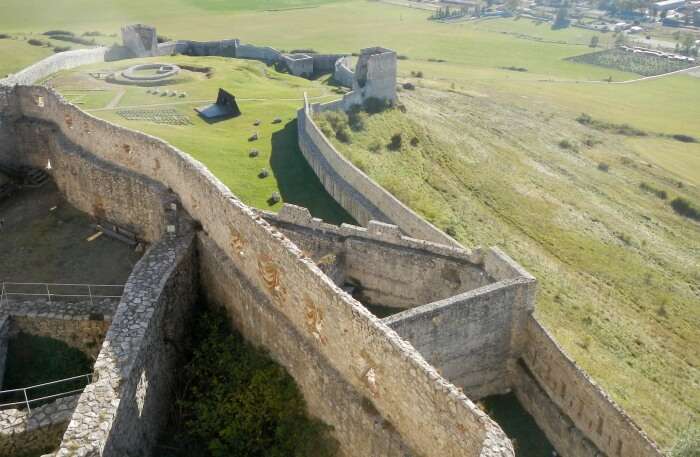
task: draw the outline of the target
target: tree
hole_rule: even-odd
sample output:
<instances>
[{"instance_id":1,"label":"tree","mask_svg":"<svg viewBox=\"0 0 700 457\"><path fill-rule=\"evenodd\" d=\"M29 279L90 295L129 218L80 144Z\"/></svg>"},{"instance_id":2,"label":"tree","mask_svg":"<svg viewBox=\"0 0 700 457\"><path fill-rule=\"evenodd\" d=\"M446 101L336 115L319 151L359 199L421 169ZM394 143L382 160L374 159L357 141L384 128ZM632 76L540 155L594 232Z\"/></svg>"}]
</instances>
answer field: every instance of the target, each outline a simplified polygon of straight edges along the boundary
<instances>
[{"instance_id":1,"label":"tree","mask_svg":"<svg viewBox=\"0 0 700 457\"><path fill-rule=\"evenodd\" d=\"M589 46L592 48L596 48L598 46L599 42L599 37L596 35L595 35L591 38Z\"/></svg>"}]
</instances>

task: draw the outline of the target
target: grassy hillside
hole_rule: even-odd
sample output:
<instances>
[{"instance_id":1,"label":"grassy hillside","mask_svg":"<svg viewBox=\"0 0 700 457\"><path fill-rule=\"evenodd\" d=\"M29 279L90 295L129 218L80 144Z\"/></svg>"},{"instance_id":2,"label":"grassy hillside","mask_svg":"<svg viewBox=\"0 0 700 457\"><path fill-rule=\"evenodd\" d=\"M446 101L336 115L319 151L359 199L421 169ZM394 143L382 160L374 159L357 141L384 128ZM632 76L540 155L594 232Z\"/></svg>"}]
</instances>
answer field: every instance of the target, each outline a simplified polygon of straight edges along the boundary
<instances>
[{"instance_id":1,"label":"grassy hillside","mask_svg":"<svg viewBox=\"0 0 700 457\"><path fill-rule=\"evenodd\" d=\"M655 137L635 139L629 146L625 138L584 126L566 114L546 106L513 104L510 98L497 92L477 96L427 89L401 92L407 113L394 110L366 118L364 130L351 133L351 144L333 140L344 154L387 189L443 229L453 231L466 246L499 245L534 274L540 283L537 314L569 353L660 443L668 446L692 416L700 413L699 371L700 321L700 232L698 223L675 214L668 201L680 195L700 205L700 193L695 186L682 185L665 171L650 165L635 151L640 142L649 141L653 147L672 148L679 142ZM639 186L643 184L668 193L665 201ZM401 131L401 149L391 150L391 136ZM332 129L325 118L320 119L321 128Z\"/></svg>"},{"instance_id":2,"label":"grassy hillside","mask_svg":"<svg viewBox=\"0 0 700 457\"><path fill-rule=\"evenodd\" d=\"M161 90L185 92L186 98L148 94L146 87L113 84L92 78L89 73L96 70L111 71L144 62L163 61L163 58L96 64L57 74L48 81L70 100L98 117L160 137L200 160L246 203L259 208L277 210L282 203L271 204L268 200L274 191L279 193L283 201L306 206L319 217L338 223L351 220L345 211L327 194L299 151L296 138L296 112L305 92L311 97L328 100L338 96L322 83L279 73L259 62L213 57L196 57L179 56L164 58L167 62L207 69L208 73L183 71L178 75L176 84L162 85ZM235 94L242 113L241 117L210 123L195 114L194 108L212 103L220 87ZM124 111L143 110L152 111L173 110L190 121L191 125L167 125L144 120L128 120L118 113ZM258 175L265 168L270 175L261 179ZM259 152L257 157L248 156L253 148ZM259 135L259 140L249 141L254 132Z\"/></svg>"}]
</instances>

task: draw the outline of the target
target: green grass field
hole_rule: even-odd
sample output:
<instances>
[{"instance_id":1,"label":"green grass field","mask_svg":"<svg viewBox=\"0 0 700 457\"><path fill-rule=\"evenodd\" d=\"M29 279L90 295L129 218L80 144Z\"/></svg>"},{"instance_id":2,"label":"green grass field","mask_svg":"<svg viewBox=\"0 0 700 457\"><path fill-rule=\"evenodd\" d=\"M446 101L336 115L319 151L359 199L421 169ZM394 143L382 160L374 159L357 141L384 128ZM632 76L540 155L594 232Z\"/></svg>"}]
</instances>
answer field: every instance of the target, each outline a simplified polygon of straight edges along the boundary
<instances>
[{"instance_id":1,"label":"green grass field","mask_svg":"<svg viewBox=\"0 0 700 457\"><path fill-rule=\"evenodd\" d=\"M278 72L259 62L223 58L178 56L174 57L135 60L94 65L59 73L50 79L50 83L72 101L98 117L157 136L192 155L206 165L244 202L255 207L277 211L282 204L269 205L268 200L274 192L278 192L284 201L308 207L317 216L336 223L347 222L352 220L342 208L327 194L299 151L296 138L296 111L302 102L304 92L320 100L330 100L339 96L331 88L317 81L310 81ZM183 70L176 78L177 84L163 85L160 89L188 93L186 98L147 94L148 87L114 84L95 79L88 74L96 70L112 71L147 62L165 62L213 69L211 78L204 73ZM215 100L219 88L224 88L235 95L243 115L235 118L209 123L198 116L194 108L210 104ZM167 125L141 120L126 120L118 111L130 109L150 110L173 109L190 119L192 125ZM262 169L268 170L269 176L263 179L258 176ZM258 150L258 157L248 157L252 149ZM259 140L248 141L255 132L259 134ZM281 123L272 123L279 116ZM113 108L104 108L114 103Z\"/></svg>"},{"instance_id":2,"label":"green grass field","mask_svg":"<svg viewBox=\"0 0 700 457\"><path fill-rule=\"evenodd\" d=\"M638 189L642 181L700 204L700 143L683 143L658 136L662 134L683 134L700 138L700 79L682 75L628 84L599 83L637 79L640 75L566 60L593 51L588 45L592 36L600 36L600 50L609 46L614 36L574 28L555 31L528 20L503 19L444 24L426 20L429 12L366 1L310 1L231 2L199 0L156 1L113 0L98 8L86 0L33 1L6 0L0 22L0 33L26 34L61 28L80 33L97 29L107 43L125 22L142 22L156 25L160 34L173 38L206 40L232 38L285 50L310 47L320 52L356 52L363 47L383 44L408 58L399 62L400 82L412 81L419 90L401 93L409 112L404 116L393 112L371 118L366 132L355 134L352 145L339 145L344 153L387 188L439 226L455 228L458 238L469 246L498 244L536 275L541 285L536 312L565 348L662 446L669 446L692 415L700 415L698 359L700 316L698 225L673 213L668 203ZM193 116L194 125L177 127L122 120L113 110L93 111L109 104L124 86L87 94L64 75L53 82L73 100L96 115L161 137L199 158L246 202L266 209L269 194L278 188L284 200L309 206L316 215L335 222L347 217L325 194L297 150L293 117L303 91L333 97L328 86L275 74L257 63L220 60L213 80L184 82L180 88L190 95L176 110L191 115L196 99L212 100L219 86L230 88L241 100L242 118L209 125ZM649 133L648 138L625 137L595 130L574 121L583 112L602 122L628 124ZM22 53L22 43L0 39L0 68L14 72L38 56ZM420 146L396 152L371 153L366 149L376 143L383 147L392 131L404 130L405 144L415 135ZM160 102L143 90L127 89L119 107ZM259 117L262 139L253 146L246 141ZM255 177L263 166L271 170L273 176L262 180ZM252 146L262 151L258 160L246 156ZM277 114L285 121L276 127L268 123ZM598 170L598 163L609 164L609 172ZM504 67L523 67L525 72L508 71ZM420 70L422 78L410 76Z\"/></svg>"}]
</instances>

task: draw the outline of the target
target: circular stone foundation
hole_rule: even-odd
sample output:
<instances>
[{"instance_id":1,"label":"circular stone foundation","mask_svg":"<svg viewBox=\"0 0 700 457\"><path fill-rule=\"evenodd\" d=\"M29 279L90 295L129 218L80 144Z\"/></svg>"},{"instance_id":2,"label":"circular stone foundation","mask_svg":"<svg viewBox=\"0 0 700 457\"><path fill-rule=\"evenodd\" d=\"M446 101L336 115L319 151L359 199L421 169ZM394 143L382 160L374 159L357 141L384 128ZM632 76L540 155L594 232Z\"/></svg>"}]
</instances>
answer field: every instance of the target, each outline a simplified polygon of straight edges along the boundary
<instances>
[{"instance_id":1,"label":"circular stone foundation","mask_svg":"<svg viewBox=\"0 0 700 457\"><path fill-rule=\"evenodd\" d=\"M121 72L121 76L126 79L131 81L140 82L163 81L168 79L176 75L180 72L180 68L172 64L155 63L151 64L145 64L133 66Z\"/></svg>"}]
</instances>

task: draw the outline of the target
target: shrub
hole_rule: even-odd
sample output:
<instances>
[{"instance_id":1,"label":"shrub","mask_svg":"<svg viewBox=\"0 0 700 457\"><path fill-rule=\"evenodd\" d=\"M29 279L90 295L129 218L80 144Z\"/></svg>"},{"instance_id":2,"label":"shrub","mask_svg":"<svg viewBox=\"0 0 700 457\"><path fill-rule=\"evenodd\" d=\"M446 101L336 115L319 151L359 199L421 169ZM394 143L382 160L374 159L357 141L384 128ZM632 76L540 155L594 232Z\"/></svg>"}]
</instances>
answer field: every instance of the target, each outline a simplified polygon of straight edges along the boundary
<instances>
[{"instance_id":1,"label":"shrub","mask_svg":"<svg viewBox=\"0 0 700 457\"><path fill-rule=\"evenodd\" d=\"M262 179L267 177L268 175L269 177L269 172L267 169L263 168L264 169L261 169L258 175L258 177Z\"/></svg>"},{"instance_id":2,"label":"shrub","mask_svg":"<svg viewBox=\"0 0 700 457\"><path fill-rule=\"evenodd\" d=\"M0 33L0 39L8 39L12 37L8 34Z\"/></svg>"},{"instance_id":3,"label":"shrub","mask_svg":"<svg viewBox=\"0 0 700 457\"><path fill-rule=\"evenodd\" d=\"M518 72L528 72L528 69L524 67L508 66L506 67L501 67L501 69Z\"/></svg>"},{"instance_id":4,"label":"shrub","mask_svg":"<svg viewBox=\"0 0 700 457\"><path fill-rule=\"evenodd\" d=\"M597 167L600 170L604 172L608 172L609 170L609 166L608 164L604 162L600 162Z\"/></svg>"},{"instance_id":5,"label":"shrub","mask_svg":"<svg viewBox=\"0 0 700 457\"><path fill-rule=\"evenodd\" d=\"M44 31L43 35L52 37L57 35L70 36L74 36L74 33L66 30L50 30L45 32Z\"/></svg>"},{"instance_id":6,"label":"shrub","mask_svg":"<svg viewBox=\"0 0 700 457\"><path fill-rule=\"evenodd\" d=\"M415 147L418 146L419 143L419 139L417 137L413 137L410 141L411 146Z\"/></svg>"},{"instance_id":7,"label":"shrub","mask_svg":"<svg viewBox=\"0 0 700 457\"><path fill-rule=\"evenodd\" d=\"M335 131L335 137L340 141L347 144L351 143L351 138L350 133L347 128L344 127L339 129Z\"/></svg>"},{"instance_id":8,"label":"shrub","mask_svg":"<svg viewBox=\"0 0 700 457\"><path fill-rule=\"evenodd\" d=\"M672 137L672 138L678 141L686 143L698 143L697 139L691 136L683 134L675 134L670 136Z\"/></svg>"},{"instance_id":9,"label":"shrub","mask_svg":"<svg viewBox=\"0 0 700 457\"><path fill-rule=\"evenodd\" d=\"M455 237L457 234L455 227L449 226L445 229L446 234L452 237Z\"/></svg>"},{"instance_id":10,"label":"shrub","mask_svg":"<svg viewBox=\"0 0 700 457\"><path fill-rule=\"evenodd\" d=\"M314 54L318 52L313 49L309 48L307 49L294 49L289 52L292 54Z\"/></svg>"},{"instance_id":11,"label":"shrub","mask_svg":"<svg viewBox=\"0 0 700 457\"><path fill-rule=\"evenodd\" d=\"M423 78L423 72L421 71L411 71L411 75L417 78Z\"/></svg>"},{"instance_id":12,"label":"shrub","mask_svg":"<svg viewBox=\"0 0 700 457\"><path fill-rule=\"evenodd\" d=\"M28 40L28 44L32 45L33 46L43 46L47 44L43 41L36 39L33 38Z\"/></svg>"},{"instance_id":13,"label":"shrub","mask_svg":"<svg viewBox=\"0 0 700 457\"><path fill-rule=\"evenodd\" d=\"M399 133L396 133L391 136L390 142L387 147L391 150L396 151L400 150L402 145L402 135L399 131Z\"/></svg>"},{"instance_id":14,"label":"shrub","mask_svg":"<svg viewBox=\"0 0 700 457\"><path fill-rule=\"evenodd\" d=\"M82 36L90 36L88 37L102 36L102 33L98 31L89 31L83 33Z\"/></svg>"},{"instance_id":15,"label":"shrub","mask_svg":"<svg viewBox=\"0 0 700 457\"><path fill-rule=\"evenodd\" d=\"M186 433L195 448L209 450L205 453L213 457L236 456L283 456L298 457L307 456L330 457L337 452L337 444L329 434L330 428L320 421L307 416L305 401L294 381L284 369L273 361L265 352L250 345L236 332L231 330L224 312L209 312L200 318L193 333L201 338L194 343L191 360L183 369L184 399L178 401Z\"/></svg>"},{"instance_id":16,"label":"shrub","mask_svg":"<svg viewBox=\"0 0 700 457\"><path fill-rule=\"evenodd\" d=\"M641 182L639 186L642 190L653 194L659 198L665 200L668 196L666 191L655 188L651 185L645 182Z\"/></svg>"},{"instance_id":17,"label":"shrub","mask_svg":"<svg viewBox=\"0 0 700 457\"><path fill-rule=\"evenodd\" d=\"M398 55L397 56L397 60L408 60L408 56L404 55L400 55L402 54Z\"/></svg>"},{"instance_id":18,"label":"shrub","mask_svg":"<svg viewBox=\"0 0 700 457\"><path fill-rule=\"evenodd\" d=\"M54 53L58 53L68 51L72 48L69 46L56 46L52 49Z\"/></svg>"},{"instance_id":19,"label":"shrub","mask_svg":"<svg viewBox=\"0 0 700 457\"><path fill-rule=\"evenodd\" d=\"M682 197L678 197L671 201L671 205L674 210L677 213L685 217L698 221L700 221L700 210L689 201Z\"/></svg>"},{"instance_id":20,"label":"shrub","mask_svg":"<svg viewBox=\"0 0 700 457\"><path fill-rule=\"evenodd\" d=\"M157 35L157 42L159 43L163 43L167 42L172 41L172 39L166 36L161 35Z\"/></svg>"},{"instance_id":21,"label":"shrub","mask_svg":"<svg viewBox=\"0 0 700 457\"><path fill-rule=\"evenodd\" d=\"M281 201L281 197L279 193L277 192L273 192L268 200L267 199L268 204L272 206L273 205Z\"/></svg>"},{"instance_id":22,"label":"shrub","mask_svg":"<svg viewBox=\"0 0 700 457\"><path fill-rule=\"evenodd\" d=\"M367 113L372 114L376 114L391 108L392 104L391 101L385 99L381 99L374 97L370 97L364 101L364 108Z\"/></svg>"},{"instance_id":23,"label":"shrub","mask_svg":"<svg viewBox=\"0 0 700 457\"><path fill-rule=\"evenodd\" d=\"M569 140L565 139L563 140L561 140L558 144L559 147L563 149L573 149L574 147L574 146Z\"/></svg>"},{"instance_id":24,"label":"shrub","mask_svg":"<svg viewBox=\"0 0 700 457\"><path fill-rule=\"evenodd\" d=\"M415 85L409 82L407 82L402 85L403 89L410 90L415 90Z\"/></svg>"},{"instance_id":25,"label":"shrub","mask_svg":"<svg viewBox=\"0 0 700 457\"><path fill-rule=\"evenodd\" d=\"M71 42L83 45L95 45L95 39L89 39L78 37L71 35L51 35L51 39L63 41Z\"/></svg>"},{"instance_id":26,"label":"shrub","mask_svg":"<svg viewBox=\"0 0 700 457\"><path fill-rule=\"evenodd\" d=\"M380 143L375 141L369 145L369 150L374 153L379 153L381 150L381 145Z\"/></svg>"},{"instance_id":27,"label":"shrub","mask_svg":"<svg viewBox=\"0 0 700 457\"><path fill-rule=\"evenodd\" d=\"M361 111L360 107L356 105L349 111L348 116L348 121L350 128L354 131L361 131L365 129L366 125L367 114Z\"/></svg>"}]
</instances>

